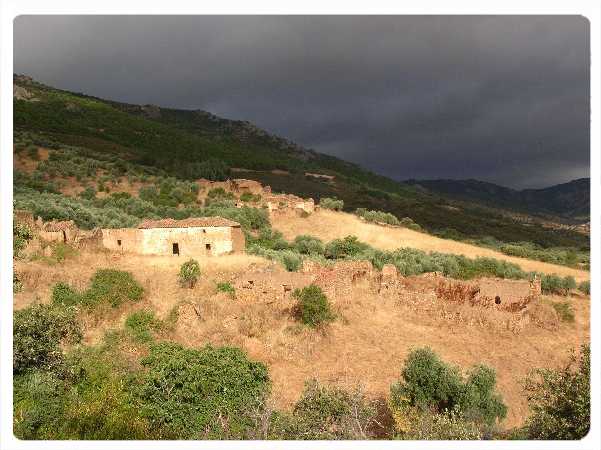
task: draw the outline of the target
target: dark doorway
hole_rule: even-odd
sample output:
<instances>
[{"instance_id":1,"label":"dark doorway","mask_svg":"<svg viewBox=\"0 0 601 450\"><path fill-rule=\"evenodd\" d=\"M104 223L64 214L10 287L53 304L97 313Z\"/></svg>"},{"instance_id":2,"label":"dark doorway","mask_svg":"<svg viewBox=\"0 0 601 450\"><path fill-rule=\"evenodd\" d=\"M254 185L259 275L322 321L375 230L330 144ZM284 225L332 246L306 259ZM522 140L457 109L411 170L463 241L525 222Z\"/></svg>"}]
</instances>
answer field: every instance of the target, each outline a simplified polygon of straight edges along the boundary
<instances>
[{"instance_id":1,"label":"dark doorway","mask_svg":"<svg viewBox=\"0 0 601 450\"><path fill-rule=\"evenodd\" d=\"M208 254L209 253L211 252L211 244L205 244L205 248Z\"/></svg>"},{"instance_id":2,"label":"dark doorway","mask_svg":"<svg viewBox=\"0 0 601 450\"><path fill-rule=\"evenodd\" d=\"M179 257L179 247L178 243L173 243L173 247L172 252L173 250L173 255L178 255Z\"/></svg>"},{"instance_id":3,"label":"dark doorway","mask_svg":"<svg viewBox=\"0 0 601 450\"><path fill-rule=\"evenodd\" d=\"M501 300L500 296L497 295L495 298L495 304L501 304Z\"/></svg>"},{"instance_id":4,"label":"dark doorway","mask_svg":"<svg viewBox=\"0 0 601 450\"><path fill-rule=\"evenodd\" d=\"M63 240L64 243L68 242L67 241L66 233L65 230L62 230Z\"/></svg>"},{"instance_id":5,"label":"dark doorway","mask_svg":"<svg viewBox=\"0 0 601 450\"><path fill-rule=\"evenodd\" d=\"M122 244L122 242L119 238L117 241L118 246L121 246Z\"/></svg>"}]
</instances>

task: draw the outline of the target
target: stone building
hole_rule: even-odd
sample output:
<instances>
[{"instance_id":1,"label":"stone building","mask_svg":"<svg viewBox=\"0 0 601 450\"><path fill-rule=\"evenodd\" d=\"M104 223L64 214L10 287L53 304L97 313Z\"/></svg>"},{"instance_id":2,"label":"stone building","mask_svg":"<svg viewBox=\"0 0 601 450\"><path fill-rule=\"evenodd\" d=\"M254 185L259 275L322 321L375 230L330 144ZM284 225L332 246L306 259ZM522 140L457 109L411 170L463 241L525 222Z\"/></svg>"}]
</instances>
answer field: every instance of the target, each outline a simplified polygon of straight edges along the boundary
<instances>
[{"instance_id":1,"label":"stone building","mask_svg":"<svg viewBox=\"0 0 601 450\"><path fill-rule=\"evenodd\" d=\"M42 240L50 242L57 242L70 243L75 241L79 231L73 220L63 221L54 221L42 223L38 234Z\"/></svg>"},{"instance_id":2,"label":"stone building","mask_svg":"<svg viewBox=\"0 0 601 450\"><path fill-rule=\"evenodd\" d=\"M154 220L147 220L141 223L137 228L107 229L102 229L102 242L104 247L111 250L148 255L178 255L185 256L220 255L235 252L243 251L245 247L245 239L239 223L219 217L202 217L179 220L170 219Z\"/></svg>"},{"instance_id":3,"label":"stone building","mask_svg":"<svg viewBox=\"0 0 601 450\"><path fill-rule=\"evenodd\" d=\"M269 212L271 213L283 211L297 211L299 212L303 211L309 214L315 212L315 207L314 200L311 198L306 199L290 194L272 194L264 197L265 203Z\"/></svg>"}]
</instances>

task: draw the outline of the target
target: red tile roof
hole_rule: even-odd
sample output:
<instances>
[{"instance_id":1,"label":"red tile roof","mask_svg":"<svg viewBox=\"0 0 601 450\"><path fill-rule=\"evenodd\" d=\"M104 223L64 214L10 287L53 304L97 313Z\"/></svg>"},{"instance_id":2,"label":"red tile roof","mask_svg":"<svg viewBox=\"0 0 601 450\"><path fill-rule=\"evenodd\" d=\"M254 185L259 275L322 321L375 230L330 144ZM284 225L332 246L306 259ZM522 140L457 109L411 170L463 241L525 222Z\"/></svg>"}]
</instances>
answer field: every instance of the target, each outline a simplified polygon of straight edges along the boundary
<instances>
[{"instance_id":1,"label":"red tile roof","mask_svg":"<svg viewBox=\"0 0 601 450\"><path fill-rule=\"evenodd\" d=\"M240 227L239 223L220 217L197 217L195 218L191 218L179 220L168 218L169 219L151 220L146 220L140 223L137 228L140 229L163 228L179 228L202 227Z\"/></svg>"}]
</instances>

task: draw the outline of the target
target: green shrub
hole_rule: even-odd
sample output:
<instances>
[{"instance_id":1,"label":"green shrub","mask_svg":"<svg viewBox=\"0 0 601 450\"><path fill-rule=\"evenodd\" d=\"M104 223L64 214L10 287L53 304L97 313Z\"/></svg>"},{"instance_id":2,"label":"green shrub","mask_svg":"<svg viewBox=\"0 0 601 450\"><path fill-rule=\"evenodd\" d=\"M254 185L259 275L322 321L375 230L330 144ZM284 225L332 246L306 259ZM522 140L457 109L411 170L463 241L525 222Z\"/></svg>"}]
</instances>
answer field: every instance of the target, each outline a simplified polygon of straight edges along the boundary
<instances>
[{"instance_id":1,"label":"green shrub","mask_svg":"<svg viewBox=\"0 0 601 450\"><path fill-rule=\"evenodd\" d=\"M331 310L327 297L317 285L310 285L301 289L297 289L293 292L293 296L298 299L297 312L301 322L312 327L316 327L323 324L333 321L335 317Z\"/></svg>"},{"instance_id":2,"label":"green shrub","mask_svg":"<svg viewBox=\"0 0 601 450\"><path fill-rule=\"evenodd\" d=\"M25 224L19 223L13 220L13 255L15 258L20 257L21 251L25 248L27 244L33 237L33 233L29 226Z\"/></svg>"},{"instance_id":3,"label":"green shrub","mask_svg":"<svg viewBox=\"0 0 601 450\"><path fill-rule=\"evenodd\" d=\"M558 276L554 274L539 274L541 278L541 288L544 293L556 294L561 295L569 295L569 291L576 288L576 283L573 277L569 276L563 278Z\"/></svg>"},{"instance_id":4,"label":"green shrub","mask_svg":"<svg viewBox=\"0 0 601 450\"><path fill-rule=\"evenodd\" d=\"M364 252L369 249L369 245L360 242L356 236L347 236L342 239L335 239L328 243L325 248L325 254L326 258L337 259L360 256L362 252Z\"/></svg>"},{"instance_id":5,"label":"green shrub","mask_svg":"<svg viewBox=\"0 0 601 450\"><path fill-rule=\"evenodd\" d=\"M52 257L57 263L61 263L66 259L74 256L78 253L76 249L69 245L60 241L52 246Z\"/></svg>"},{"instance_id":6,"label":"green shrub","mask_svg":"<svg viewBox=\"0 0 601 450\"><path fill-rule=\"evenodd\" d=\"M82 302L89 307L93 307L102 304L108 304L112 307L117 307L126 302L134 302L138 301L142 298L144 291L141 285L135 280L130 272L111 269L101 269L96 272L92 278L90 286L82 295Z\"/></svg>"},{"instance_id":7,"label":"green shrub","mask_svg":"<svg viewBox=\"0 0 601 450\"><path fill-rule=\"evenodd\" d=\"M262 363L249 360L244 352L237 348L207 346L199 350L185 348L177 344L163 342L151 346L149 355L141 361L146 370L143 376L137 395L141 415L149 420L152 426L166 429L171 437L177 439L229 439L243 436L252 423L246 416L247 412L261 407L269 391L270 385L267 368Z\"/></svg>"},{"instance_id":8,"label":"green shrub","mask_svg":"<svg viewBox=\"0 0 601 450\"><path fill-rule=\"evenodd\" d=\"M13 425L14 433L17 438L27 440L40 439L59 439L64 438L61 428L64 422L64 415L67 402L68 388L65 382L52 372L36 370L20 375L15 375L13 382L14 389L13 398L13 406L14 416Z\"/></svg>"},{"instance_id":9,"label":"green shrub","mask_svg":"<svg viewBox=\"0 0 601 450\"><path fill-rule=\"evenodd\" d=\"M79 193L79 197L80 197L87 200L92 200L96 198L96 190L91 186L87 186L83 191Z\"/></svg>"},{"instance_id":10,"label":"green shrub","mask_svg":"<svg viewBox=\"0 0 601 450\"><path fill-rule=\"evenodd\" d=\"M231 283L227 282L221 282L217 283L217 291L226 293L233 299L235 298L236 292L234 287Z\"/></svg>"},{"instance_id":11,"label":"green shrub","mask_svg":"<svg viewBox=\"0 0 601 450\"><path fill-rule=\"evenodd\" d=\"M248 241L248 245L255 245L259 246L264 249L279 250L287 249L290 247L287 241L283 237L282 233L276 230L269 228L262 228L257 237L250 236Z\"/></svg>"},{"instance_id":12,"label":"green shrub","mask_svg":"<svg viewBox=\"0 0 601 450\"><path fill-rule=\"evenodd\" d=\"M320 199L319 206L325 209L340 211L344 208L344 202L345 201L334 198L325 197Z\"/></svg>"},{"instance_id":13,"label":"green shrub","mask_svg":"<svg viewBox=\"0 0 601 450\"><path fill-rule=\"evenodd\" d=\"M178 277L180 285L183 287L193 288L197 282L201 274L199 262L193 259L190 259L181 265Z\"/></svg>"},{"instance_id":14,"label":"green shrub","mask_svg":"<svg viewBox=\"0 0 601 450\"><path fill-rule=\"evenodd\" d=\"M302 259L298 255L294 253L289 251L284 251L281 257L282 262L287 271L292 272L297 271L301 268L302 264Z\"/></svg>"},{"instance_id":15,"label":"green shrub","mask_svg":"<svg viewBox=\"0 0 601 450\"><path fill-rule=\"evenodd\" d=\"M422 231L422 227L418 224L413 221L414 220L408 217L404 217L399 221L399 225L400 225L406 228L416 231Z\"/></svg>"},{"instance_id":16,"label":"green shrub","mask_svg":"<svg viewBox=\"0 0 601 450\"><path fill-rule=\"evenodd\" d=\"M421 413L431 411L437 414L459 411L468 420L490 426L497 420L503 419L506 415L507 409L499 395L494 392L496 378L494 370L482 365L474 367L465 380L459 369L444 362L429 348L420 348L412 351L407 358L401 374L403 379L391 386L391 404L394 410L401 414L414 408Z\"/></svg>"},{"instance_id":17,"label":"green shrub","mask_svg":"<svg viewBox=\"0 0 601 450\"><path fill-rule=\"evenodd\" d=\"M306 235L300 235L295 238L293 245L295 249L301 254L308 255L324 255L325 249L323 242L318 238L312 236Z\"/></svg>"},{"instance_id":18,"label":"green shrub","mask_svg":"<svg viewBox=\"0 0 601 450\"><path fill-rule=\"evenodd\" d=\"M351 440L367 439L371 437L372 430L377 427L376 417L377 409L373 401L368 400L360 390L349 391L336 387L329 387L321 385L317 380L311 380L305 384L305 388L301 397L295 406L292 414L284 414L276 415L273 425L272 438L278 439L313 440L332 440L336 439Z\"/></svg>"},{"instance_id":19,"label":"green shrub","mask_svg":"<svg viewBox=\"0 0 601 450\"><path fill-rule=\"evenodd\" d=\"M260 194L254 194L247 192L244 193L240 195L240 200L244 202L256 202L254 203L261 201L262 198Z\"/></svg>"},{"instance_id":20,"label":"green shrub","mask_svg":"<svg viewBox=\"0 0 601 450\"><path fill-rule=\"evenodd\" d=\"M579 284L577 289L587 295L590 295L590 281L587 280L580 283Z\"/></svg>"},{"instance_id":21,"label":"green shrub","mask_svg":"<svg viewBox=\"0 0 601 450\"><path fill-rule=\"evenodd\" d=\"M162 328L162 322L156 317L152 311L146 311L142 310L131 313L127 318L125 322L125 327L131 334L134 340L138 342L150 342L153 338L153 332L159 332Z\"/></svg>"},{"instance_id":22,"label":"green shrub","mask_svg":"<svg viewBox=\"0 0 601 450\"><path fill-rule=\"evenodd\" d=\"M81 295L72 288L68 284L61 282L54 285L51 296L52 303L56 305L73 306L81 302Z\"/></svg>"},{"instance_id":23,"label":"green shrub","mask_svg":"<svg viewBox=\"0 0 601 450\"><path fill-rule=\"evenodd\" d=\"M527 420L525 428L530 439L551 440L573 440L582 439L588 432L590 428L590 349L589 345L582 345L579 359L572 353L569 364L561 370L545 369L539 369L530 374L525 383L531 415Z\"/></svg>"},{"instance_id":24,"label":"green shrub","mask_svg":"<svg viewBox=\"0 0 601 450\"><path fill-rule=\"evenodd\" d=\"M15 374L23 373L27 370L37 368L46 370L51 369L61 362L63 356L60 345L63 340L67 342L76 342L82 337L73 310L52 305L34 305L14 312L13 333L13 370Z\"/></svg>"},{"instance_id":25,"label":"green shrub","mask_svg":"<svg viewBox=\"0 0 601 450\"><path fill-rule=\"evenodd\" d=\"M573 308L569 302L552 302L552 306L558 314L561 320L565 322L569 322L571 323L575 321L575 317Z\"/></svg>"}]
</instances>

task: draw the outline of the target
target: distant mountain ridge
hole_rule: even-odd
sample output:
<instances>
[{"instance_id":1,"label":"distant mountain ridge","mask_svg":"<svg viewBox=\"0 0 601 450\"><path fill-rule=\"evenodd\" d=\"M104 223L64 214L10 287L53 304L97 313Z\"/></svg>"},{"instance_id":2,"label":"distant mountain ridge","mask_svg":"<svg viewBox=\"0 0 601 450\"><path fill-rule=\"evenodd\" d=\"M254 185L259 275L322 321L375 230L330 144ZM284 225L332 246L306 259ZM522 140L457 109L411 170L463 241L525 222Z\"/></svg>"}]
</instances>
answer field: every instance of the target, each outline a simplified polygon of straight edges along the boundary
<instances>
[{"instance_id":1,"label":"distant mountain ridge","mask_svg":"<svg viewBox=\"0 0 601 450\"><path fill-rule=\"evenodd\" d=\"M510 209L515 211L541 215L558 216L562 218L582 221L590 219L590 178L583 178L545 188L516 190L492 183L472 179L460 180L441 179L433 180L408 180L404 182L414 186L420 186L428 191L451 197L460 200L480 203L492 207Z\"/></svg>"}]
</instances>

